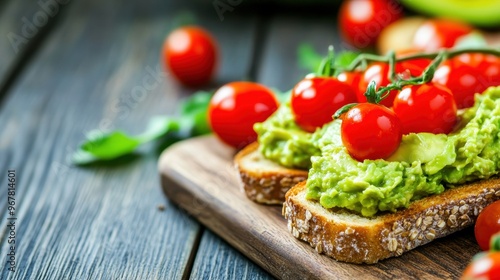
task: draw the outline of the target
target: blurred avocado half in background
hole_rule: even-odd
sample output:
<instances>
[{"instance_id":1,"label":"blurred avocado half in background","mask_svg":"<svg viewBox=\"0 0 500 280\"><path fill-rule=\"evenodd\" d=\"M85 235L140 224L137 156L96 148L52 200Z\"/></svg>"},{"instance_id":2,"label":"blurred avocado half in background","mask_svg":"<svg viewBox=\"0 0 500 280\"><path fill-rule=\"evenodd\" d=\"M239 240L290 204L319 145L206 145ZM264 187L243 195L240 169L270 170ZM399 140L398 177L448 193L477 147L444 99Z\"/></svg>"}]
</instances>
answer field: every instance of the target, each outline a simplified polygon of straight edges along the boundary
<instances>
[{"instance_id":1,"label":"blurred avocado half in background","mask_svg":"<svg viewBox=\"0 0 500 280\"><path fill-rule=\"evenodd\" d=\"M452 18L467 22L473 25L480 27L489 28L500 27L500 0L400 0L400 2L409 8L421 13L433 16Z\"/></svg>"}]
</instances>

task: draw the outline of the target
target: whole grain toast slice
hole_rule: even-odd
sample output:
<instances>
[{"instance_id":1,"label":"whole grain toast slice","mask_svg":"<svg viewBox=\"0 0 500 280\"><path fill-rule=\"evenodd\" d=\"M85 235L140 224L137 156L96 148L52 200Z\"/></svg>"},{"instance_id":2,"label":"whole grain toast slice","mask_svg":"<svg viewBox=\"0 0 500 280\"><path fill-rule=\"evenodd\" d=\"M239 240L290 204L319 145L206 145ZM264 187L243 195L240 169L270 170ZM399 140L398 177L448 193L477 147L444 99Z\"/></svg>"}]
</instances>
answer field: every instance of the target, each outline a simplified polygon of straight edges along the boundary
<instances>
[{"instance_id":1,"label":"whole grain toast slice","mask_svg":"<svg viewBox=\"0 0 500 280\"><path fill-rule=\"evenodd\" d=\"M354 263L366 263L371 264L390 257L399 256L408 251L432 241L437 238L443 237L472 225L483 208L495 201L500 199L500 179L494 179L484 180L447 190L441 194L427 197L411 203L409 208L399 210L394 213L383 213L371 218L363 217L353 212L340 209L325 209L317 202L306 199L306 182L301 182L289 190L286 195L286 200L283 206L283 215L287 220L288 228L293 236L309 243L318 252L329 256L339 261Z\"/></svg>"},{"instance_id":2,"label":"whole grain toast slice","mask_svg":"<svg viewBox=\"0 0 500 280\"><path fill-rule=\"evenodd\" d=\"M285 199L285 193L294 185L307 179L308 172L304 170L286 168L265 158L258 150L259 144L255 142L247 146L236 155L234 160L239 172L243 185L244 190L248 198L259 203L268 204L282 204Z\"/></svg>"}]
</instances>

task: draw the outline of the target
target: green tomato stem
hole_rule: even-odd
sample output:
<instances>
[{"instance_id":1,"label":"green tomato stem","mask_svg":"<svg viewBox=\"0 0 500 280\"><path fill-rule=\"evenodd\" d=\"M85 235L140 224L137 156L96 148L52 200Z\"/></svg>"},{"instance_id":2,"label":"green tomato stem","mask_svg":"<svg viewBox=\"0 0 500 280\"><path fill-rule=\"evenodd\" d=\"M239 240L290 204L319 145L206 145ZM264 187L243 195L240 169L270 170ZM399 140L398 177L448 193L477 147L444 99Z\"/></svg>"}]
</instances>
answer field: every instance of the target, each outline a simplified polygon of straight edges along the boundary
<instances>
[{"instance_id":1,"label":"green tomato stem","mask_svg":"<svg viewBox=\"0 0 500 280\"><path fill-rule=\"evenodd\" d=\"M435 72L439 66L444 60L466 53L479 53L490 54L500 56L500 50L495 49L477 48L467 48L469 49L449 50L444 49L435 53L411 55L397 59L394 52L392 51L385 56L380 56L368 54L362 54L349 66L349 70L352 71L357 68L359 64L366 65L370 61L381 61L389 63L390 84L386 86L382 86L374 91L374 86L370 84L365 93L368 102L374 103L378 103L387 97L392 90L400 90L404 87L410 85L419 85L431 82ZM414 59L420 59L423 58L434 59L421 75L422 76L407 79L403 79L397 75L395 67L397 62Z\"/></svg>"},{"instance_id":2,"label":"green tomato stem","mask_svg":"<svg viewBox=\"0 0 500 280\"><path fill-rule=\"evenodd\" d=\"M452 58L459 55L467 53L478 53L495 55L500 57L500 49L490 48L465 48L453 50L447 49L432 53L424 53L402 56L396 59L396 62L400 62L408 60L427 58L428 59L433 59L437 57L440 53L445 52L447 58ZM353 71L361 65L367 65L367 62L390 62L390 52L389 55L383 56L372 54L362 54L357 57L344 71Z\"/></svg>"}]
</instances>

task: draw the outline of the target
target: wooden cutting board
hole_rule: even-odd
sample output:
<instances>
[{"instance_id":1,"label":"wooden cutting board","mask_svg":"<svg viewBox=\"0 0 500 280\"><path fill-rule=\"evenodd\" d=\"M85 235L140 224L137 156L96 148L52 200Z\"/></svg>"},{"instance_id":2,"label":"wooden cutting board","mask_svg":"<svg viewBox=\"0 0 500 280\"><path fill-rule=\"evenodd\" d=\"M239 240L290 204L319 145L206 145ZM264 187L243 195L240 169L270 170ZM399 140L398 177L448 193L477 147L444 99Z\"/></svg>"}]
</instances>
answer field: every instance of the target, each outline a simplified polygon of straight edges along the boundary
<instances>
[{"instance_id":1,"label":"wooden cutting board","mask_svg":"<svg viewBox=\"0 0 500 280\"><path fill-rule=\"evenodd\" d=\"M288 232L285 219L281 215L281 206L263 206L248 200L243 192L238 173L232 162L235 151L221 143L212 136L206 136L177 143L164 151L159 161L159 169L163 190L172 201L187 211L203 224L220 236L237 249L276 277L284 279L447 279L457 279L474 254L480 251L471 228L432 242L407 253L400 257L387 259L373 265L358 265L338 262L317 252L306 243L297 240Z\"/></svg>"}]
</instances>

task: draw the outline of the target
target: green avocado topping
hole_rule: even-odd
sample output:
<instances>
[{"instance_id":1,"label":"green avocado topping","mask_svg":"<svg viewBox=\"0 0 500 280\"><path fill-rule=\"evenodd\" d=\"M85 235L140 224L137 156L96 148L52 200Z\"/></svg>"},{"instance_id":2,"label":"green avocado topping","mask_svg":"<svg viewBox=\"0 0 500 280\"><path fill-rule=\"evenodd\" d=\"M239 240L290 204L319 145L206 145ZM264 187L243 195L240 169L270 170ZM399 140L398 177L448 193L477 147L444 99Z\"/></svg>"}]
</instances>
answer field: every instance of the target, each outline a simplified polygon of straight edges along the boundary
<instances>
[{"instance_id":1,"label":"green avocado topping","mask_svg":"<svg viewBox=\"0 0 500 280\"><path fill-rule=\"evenodd\" d=\"M398 149L389 159L367 160L360 162L350 157L340 138L340 120L333 121L314 133L304 132L296 125L288 105L284 105L269 119L255 127L258 133L261 150L264 156L287 167L310 168L307 183L307 198L319 201L324 208L340 207L349 209L369 217L381 211L394 211L402 207L408 207L411 202L429 195L440 193L459 184L481 179L485 179L497 174L500 167L500 87L489 89L481 95L476 95L476 102L474 106L464 111L456 130L450 134L412 133L404 136Z\"/></svg>"}]
</instances>

